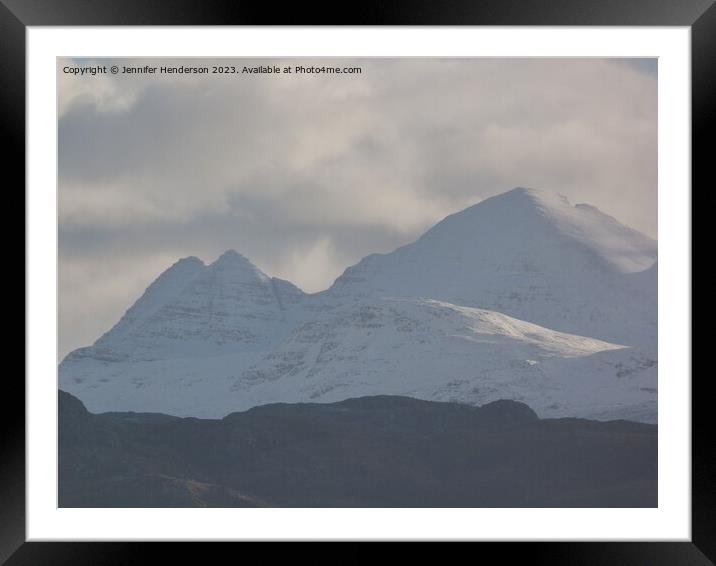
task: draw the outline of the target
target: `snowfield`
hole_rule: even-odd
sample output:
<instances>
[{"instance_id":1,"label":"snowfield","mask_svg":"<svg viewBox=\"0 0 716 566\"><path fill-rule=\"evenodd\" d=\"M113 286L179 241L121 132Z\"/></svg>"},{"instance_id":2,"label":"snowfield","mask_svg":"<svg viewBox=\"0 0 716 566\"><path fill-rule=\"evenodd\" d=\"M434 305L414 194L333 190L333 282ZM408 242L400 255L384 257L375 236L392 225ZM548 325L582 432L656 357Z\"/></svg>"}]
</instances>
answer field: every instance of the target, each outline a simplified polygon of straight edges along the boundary
<instances>
[{"instance_id":1,"label":"snowfield","mask_svg":"<svg viewBox=\"0 0 716 566\"><path fill-rule=\"evenodd\" d=\"M267 276L239 253L230 250L209 266L196 258L182 259L163 273L115 326L92 346L71 352L60 364L60 388L78 396L92 412L133 410L212 418L271 402L331 402L357 396L391 394L480 405L501 398L525 401L542 417L573 416L606 420L617 418L657 422L656 242L587 205L574 206L558 194L517 188L445 218L415 242L388 254L370 256L349 269L325 292L308 295L289 282Z\"/></svg>"}]
</instances>

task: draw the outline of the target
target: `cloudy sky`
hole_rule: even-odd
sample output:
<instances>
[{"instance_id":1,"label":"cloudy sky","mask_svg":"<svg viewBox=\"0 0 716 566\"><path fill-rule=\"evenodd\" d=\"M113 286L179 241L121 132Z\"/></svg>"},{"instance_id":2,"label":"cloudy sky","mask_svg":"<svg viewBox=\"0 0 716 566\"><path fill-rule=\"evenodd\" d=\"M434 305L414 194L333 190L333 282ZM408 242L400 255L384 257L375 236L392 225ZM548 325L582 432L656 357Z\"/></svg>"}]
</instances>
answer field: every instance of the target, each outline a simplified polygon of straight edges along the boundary
<instances>
[{"instance_id":1,"label":"cloudy sky","mask_svg":"<svg viewBox=\"0 0 716 566\"><path fill-rule=\"evenodd\" d=\"M588 202L651 236L657 237L657 73L655 60L557 59L206 60L74 60L58 60L60 358L76 347L88 345L110 328L159 273L183 256L196 255L208 263L230 247L244 254L269 275L285 277L311 293L328 287L343 270L370 252L387 252L410 241L446 215L519 185L560 191L573 202ZM218 62L239 65L358 65L363 73L336 75L72 75L61 72L66 65L211 65Z\"/></svg>"}]
</instances>

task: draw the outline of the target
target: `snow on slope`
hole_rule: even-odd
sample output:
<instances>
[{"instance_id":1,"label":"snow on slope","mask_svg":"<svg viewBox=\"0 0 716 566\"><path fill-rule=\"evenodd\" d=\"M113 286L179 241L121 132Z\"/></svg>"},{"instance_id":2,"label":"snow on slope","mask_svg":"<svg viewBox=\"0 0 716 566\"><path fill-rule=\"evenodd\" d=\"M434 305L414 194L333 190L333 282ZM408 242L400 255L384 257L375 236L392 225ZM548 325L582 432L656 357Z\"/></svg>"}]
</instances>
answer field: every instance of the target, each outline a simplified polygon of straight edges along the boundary
<instances>
[{"instance_id":1,"label":"snow on slope","mask_svg":"<svg viewBox=\"0 0 716 566\"><path fill-rule=\"evenodd\" d=\"M649 270L657 259L657 242L587 205L572 206L565 197L552 192L519 188L488 199L444 219L416 241L387 254L372 254L346 270L326 294L341 301L358 296L396 296L429 297L464 305L487 308L558 330L656 350L656 293L656 270ZM646 277L635 277L645 271Z\"/></svg>"},{"instance_id":2,"label":"snow on slope","mask_svg":"<svg viewBox=\"0 0 716 566\"><path fill-rule=\"evenodd\" d=\"M308 296L290 283L266 276L248 260L232 250L207 267L197 258L182 259L160 276L116 325L92 346L74 351L60 364L60 387L82 399L91 411L125 410L155 411L184 416L215 417L268 402L333 401L361 395L392 394L481 404L501 397L525 401L542 416L575 416L656 421L656 243L587 205L572 206L560 195L517 188L446 218L414 243L387 254L369 256L345 272L328 291Z\"/></svg>"},{"instance_id":3,"label":"snow on slope","mask_svg":"<svg viewBox=\"0 0 716 566\"><path fill-rule=\"evenodd\" d=\"M427 299L384 299L368 302L347 304L319 320L307 321L296 329L289 340L239 377L232 387L250 399L279 396L288 390L291 398L327 402L368 394L401 394L429 400L449 400L481 404L502 398L525 401L541 416L589 415L652 402L655 394L641 388L656 388L656 361L629 348L594 339L557 332L492 311L465 307Z\"/></svg>"},{"instance_id":4,"label":"snow on slope","mask_svg":"<svg viewBox=\"0 0 716 566\"><path fill-rule=\"evenodd\" d=\"M325 312L323 317L302 322L279 348L262 355L256 352L222 356L98 365L89 360L74 365L71 379L65 380L64 389L81 397L91 411L125 410L156 411L185 416L219 418L230 412L265 403L309 401L329 402L362 395L397 394L432 400L450 400L480 404L502 398L526 401L541 416L588 416L646 405L646 420L655 420L656 361L628 348L594 339L556 332L491 311L458 306L439 301L414 299L385 299L345 305Z\"/></svg>"},{"instance_id":5,"label":"snow on slope","mask_svg":"<svg viewBox=\"0 0 716 566\"><path fill-rule=\"evenodd\" d=\"M191 257L180 260L161 275L113 328L99 339L94 346L74 351L63 361L63 365L77 358L91 358L101 361L130 361L164 359L177 357L206 356L249 351L264 351L274 345L290 331L287 313L305 294L289 282L268 277L243 256L230 249L211 265L205 266L199 259Z\"/></svg>"}]
</instances>

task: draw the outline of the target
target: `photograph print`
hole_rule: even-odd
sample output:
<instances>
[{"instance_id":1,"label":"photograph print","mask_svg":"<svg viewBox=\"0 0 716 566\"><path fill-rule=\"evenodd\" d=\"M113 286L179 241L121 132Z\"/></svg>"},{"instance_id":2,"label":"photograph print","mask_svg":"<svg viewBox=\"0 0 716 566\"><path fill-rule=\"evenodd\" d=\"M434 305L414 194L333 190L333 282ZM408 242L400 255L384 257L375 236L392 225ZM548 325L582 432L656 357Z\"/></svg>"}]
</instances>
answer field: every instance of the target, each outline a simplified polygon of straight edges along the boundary
<instances>
[{"instance_id":1,"label":"photograph print","mask_svg":"<svg viewBox=\"0 0 716 566\"><path fill-rule=\"evenodd\" d=\"M58 360L58 507L176 507L621 508L658 506L657 189L657 58L141 58L123 59L58 57Z\"/></svg>"}]
</instances>

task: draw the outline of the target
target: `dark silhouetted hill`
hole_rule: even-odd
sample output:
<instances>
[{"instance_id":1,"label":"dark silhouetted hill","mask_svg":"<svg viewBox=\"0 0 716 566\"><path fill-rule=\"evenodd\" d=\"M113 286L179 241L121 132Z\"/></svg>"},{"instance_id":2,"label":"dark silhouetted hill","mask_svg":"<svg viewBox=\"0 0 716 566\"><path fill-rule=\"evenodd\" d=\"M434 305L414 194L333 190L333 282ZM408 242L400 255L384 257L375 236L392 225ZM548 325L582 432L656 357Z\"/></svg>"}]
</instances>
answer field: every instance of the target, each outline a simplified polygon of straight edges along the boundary
<instances>
[{"instance_id":1,"label":"dark silhouetted hill","mask_svg":"<svg viewBox=\"0 0 716 566\"><path fill-rule=\"evenodd\" d=\"M59 506L64 507L241 507L268 506L309 507L649 507L657 505L657 429L652 425L623 421L601 422L578 419L541 420L527 405L512 401L498 401L479 407L394 396L361 397L330 404L272 404L212 420L137 413L90 414L75 396L59 391Z\"/></svg>"}]
</instances>

